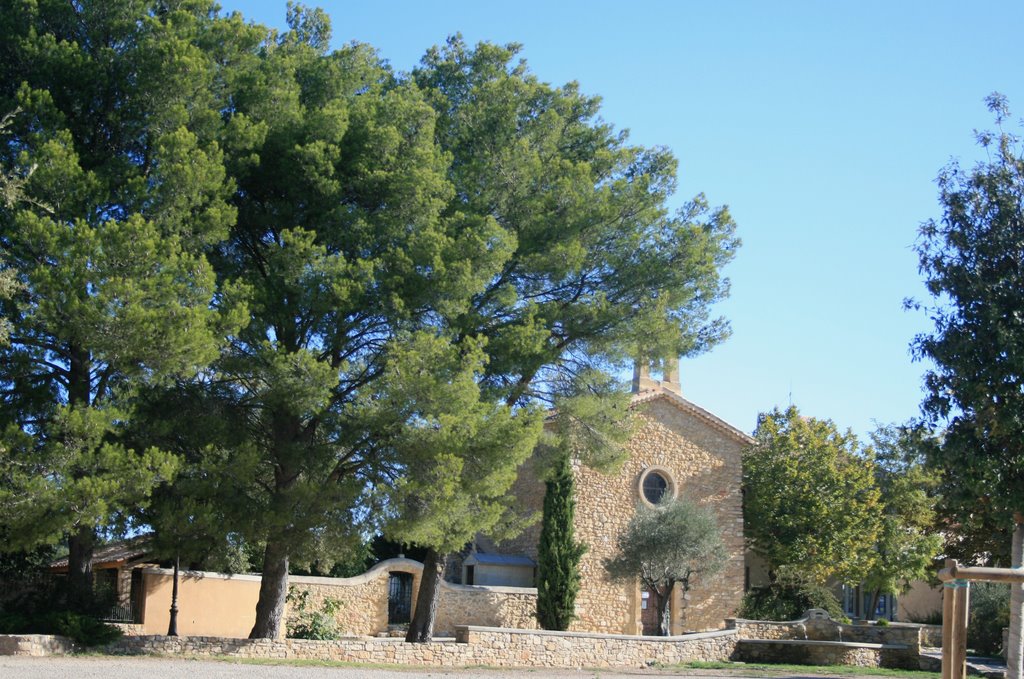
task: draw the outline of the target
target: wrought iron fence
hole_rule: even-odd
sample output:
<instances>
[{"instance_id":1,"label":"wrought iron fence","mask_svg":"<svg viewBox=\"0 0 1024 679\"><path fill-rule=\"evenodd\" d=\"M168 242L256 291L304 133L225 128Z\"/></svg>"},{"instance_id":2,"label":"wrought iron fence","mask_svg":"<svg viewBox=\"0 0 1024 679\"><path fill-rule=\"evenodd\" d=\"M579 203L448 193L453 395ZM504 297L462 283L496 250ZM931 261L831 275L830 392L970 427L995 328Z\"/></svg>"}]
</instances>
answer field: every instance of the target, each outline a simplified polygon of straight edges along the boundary
<instances>
[{"instance_id":1,"label":"wrought iron fence","mask_svg":"<svg viewBox=\"0 0 1024 679\"><path fill-rule=\"evenodd\" d=\"M107 609L101 617L101 620L105 622L128 623L137 623L135 608L130 600L129 602L119 603L114 604Z\"/></svg>"}]
</instances>

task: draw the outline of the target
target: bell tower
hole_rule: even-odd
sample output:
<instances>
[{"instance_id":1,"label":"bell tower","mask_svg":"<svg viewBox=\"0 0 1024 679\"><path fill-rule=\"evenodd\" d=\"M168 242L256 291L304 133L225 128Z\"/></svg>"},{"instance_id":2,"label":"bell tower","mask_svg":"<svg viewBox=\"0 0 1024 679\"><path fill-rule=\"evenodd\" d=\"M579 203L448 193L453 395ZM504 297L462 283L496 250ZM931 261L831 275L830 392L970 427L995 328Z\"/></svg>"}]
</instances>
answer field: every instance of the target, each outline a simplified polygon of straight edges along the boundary
<instances>
[{"instance_id":1,"label":"bell tower","mask_svg":"<svg viewBox=\"0 0 1024 679\"><path fill-rule=\"evenodd\" d=\"M635 360L631 392L636 393L662 388L677 394L682 395L681 390L678 357L666 358L662 363L662 377L661 381L651 378L652 360Z\"/></svg>"}]
</instances>

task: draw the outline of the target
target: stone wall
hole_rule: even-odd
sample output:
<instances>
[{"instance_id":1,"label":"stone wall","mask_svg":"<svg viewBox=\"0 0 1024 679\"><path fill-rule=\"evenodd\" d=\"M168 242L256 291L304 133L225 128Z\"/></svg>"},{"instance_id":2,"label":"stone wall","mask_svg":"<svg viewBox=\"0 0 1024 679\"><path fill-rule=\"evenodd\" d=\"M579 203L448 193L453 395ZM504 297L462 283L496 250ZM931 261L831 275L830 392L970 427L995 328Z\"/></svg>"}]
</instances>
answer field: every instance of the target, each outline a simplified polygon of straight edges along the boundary
<instances>
[{"instance_id":1,"label":"stone wall","mask_svg":"<svg viewBox=\"0 0 1024 679\"><path fill-rule=\"evenodd\" d=\"M589 547L580 564L582 583L576 603L578 619L573 623L572 630L634 634L640 632L640 592L634 583L612 582L605 573L604 560L617 553L616 541L636 511L639 498L638 481L645 468L662 467L673 477L676 495L713 509L729 556L725 568L716 579L695 583L684 606L680 596L675 596L672 633L723 628L724 619L734 614L742 597L744 581L744 548L741 485L743 441L676 403L674 395L663 395L637 403L638 429L628 445L630 455L617 474L604 474L578 465L574 468L577 489L576 536Z\"/></svg>"},{"instance_id":2,"label":"stone wall","mask_svg":"<svg viewBox=\"0 0 1024 679\"><path fill-rule=\"evenodd\" d=\"M493 587L456 585L442 582L434 634L441 636L453 636L457 626L466 625L489 627L525 629L537 629L536 612L536 588Z\"/></svg>"},{"instance_id":3,"label":"stone wall","mask_svg":"<svg viewBox=\"0 0 1024 679\"><path fill-rule=\"evenodd\" d=\"M729 627L736 630L739 643L736 659L748 662L788 662L804 664L848 664L916 669L920 668L920 652L923 637L927 637L926 625L902 624L879 625L863 624L847 625L832 620L824 610L810 609L801 620L778 622L735 619L728 622Z\"/></svg>"},{"instance_id":4,"label":"stone wall","mask_svg":"<svg viewBox=\"0 0 1024 679\"><path fill-rule=\"evenodd\" d=\"M849 665L865 667L876 667L883 666L882 649L880 645L855 644L841 642L819 641L756 640L747 638L738 643L734 656L735 660L751 663L775 663L815 665Z\"/></svg>"},{"instance_id":5,"label":"stone wall","mask_svg":"<svg viewBox=\"0 0 1024 679\"><path fill-rule=\"evenodd\" d=\"M10 634L0 634L0 656L30 656L37 657L66 654L76 650L74 642L70 639L62 636L33 634L14 635Z\"/></svg>"},{"instance_id":6,"label":"stone wall","mask_svg":"<svg viewBox=\"0 0 1024 679\"><path fill-rule=\"evenodd\" d=\"M916 651L923 645L922 638L929 639L931 632L930 627L909 623L904 624L894 623L889 625L855 624L842 624L831 619L824 611L813 609L801 620L779 622L736 619L728 621L728 626L737 630L738 639L776 640L800 640L850 642L866 644L895 645L905 646Z\"/></svg>"},{"instance_id":7,"label":"stone wall","mask_svg":"<svg viewBox=\"0 0 1024 679\"><path fill-rule=\"evenodd\" d=\"M457 641L438 641L421 644L407 644L400 640L380 638L332 641L231 639L207 637L163 637L157 636L125 638L107 648L109 653L154 654L204 656L213 655L246 658L299 658L367 663L438 666L482 665L500 667L576 668L625 667L645 667L655 663L670 664L692 661L726 660L733 654L736 640L733 630L666 638L633 637L501 629L470 626L456 627Z\"/></svg>"},{"instance_id":8,"label":"stone wall","mask_svg":"<svg viewBox=\"0 0 1024 679\"><path fill-rule=\"evenodd\" d=\"M388 589L390 573L410 573L413 577L412 600L415 608L423 565L411 559L390 559L377 564L364 574L349 578L290 576L289 586L293 595L306 593L306 611L320 611L328 598L340 603L334 618L343 636L372 636L388 631ZM260 577L252 575L227 575L189 571L182 574L180 586L178 628L180 635L246 638L253 624ZM536 629L536 588L523 588L456 585L442 581L435 630L438 636L452 636L456 625L476 625ZM143 625L130 633L156 635L166 632L170 597L171 571L164 569L146 569L145 576L146 593ZM291 622L299 612L293 603L286 607L285 619Z\"/></svg>"}]
</instances>

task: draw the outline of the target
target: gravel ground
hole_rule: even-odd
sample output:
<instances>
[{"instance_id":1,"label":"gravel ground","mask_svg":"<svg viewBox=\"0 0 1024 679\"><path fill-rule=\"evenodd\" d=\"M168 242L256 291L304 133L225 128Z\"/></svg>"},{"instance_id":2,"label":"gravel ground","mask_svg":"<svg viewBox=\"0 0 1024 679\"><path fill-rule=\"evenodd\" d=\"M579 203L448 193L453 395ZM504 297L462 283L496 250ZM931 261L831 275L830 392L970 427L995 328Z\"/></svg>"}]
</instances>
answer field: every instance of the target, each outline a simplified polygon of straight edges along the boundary
<instances>
[{"instance_id":1,"label":"gravel ground","mask_svg":"<svg viewBox=\"0 0 1024 679\"><path fill-rule=\"evenodd\" d=\"M548 677L567 679L635 679L639 677L685 676L694 679L706 676L698 672L674 673L639 670L600 671L523 669L519 670L491 670L475 669L457 670L420 668L406 670L335 666L327 667L288 665L246 664L225 661L186 660L144 657L53 657L37 658L2 656L0 660L0 679L132 679L136 678L157 679L213 679L236 678L257 679L544 679ZM730 679L741 679L730 673Z\"/></svg>"}]
</instances>

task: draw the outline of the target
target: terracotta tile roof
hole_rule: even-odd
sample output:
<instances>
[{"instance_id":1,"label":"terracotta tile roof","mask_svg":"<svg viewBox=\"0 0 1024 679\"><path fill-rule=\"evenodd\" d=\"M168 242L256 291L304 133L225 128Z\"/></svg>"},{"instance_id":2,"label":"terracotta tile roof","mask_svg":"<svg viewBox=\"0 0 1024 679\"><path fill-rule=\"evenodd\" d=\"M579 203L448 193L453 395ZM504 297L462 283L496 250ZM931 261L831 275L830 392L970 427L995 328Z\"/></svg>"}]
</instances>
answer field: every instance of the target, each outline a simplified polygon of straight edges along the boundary
<instances>
[{"instance_id":1,"label":"terracotta tile roof","mask_svg":"<svg viewBox=\"0 0 1024 679\"><path fill-rule=\"evenodd\" d=\"M108 566L135 560L148 554L150 535L146 534L100 546L95 549L91 562L93 567ZM68 557L66 556L53 562L49 566L50 570L58 572L66 571L69 565Z\"/></svg>"}]
</instances>

